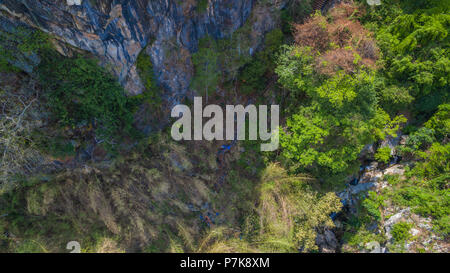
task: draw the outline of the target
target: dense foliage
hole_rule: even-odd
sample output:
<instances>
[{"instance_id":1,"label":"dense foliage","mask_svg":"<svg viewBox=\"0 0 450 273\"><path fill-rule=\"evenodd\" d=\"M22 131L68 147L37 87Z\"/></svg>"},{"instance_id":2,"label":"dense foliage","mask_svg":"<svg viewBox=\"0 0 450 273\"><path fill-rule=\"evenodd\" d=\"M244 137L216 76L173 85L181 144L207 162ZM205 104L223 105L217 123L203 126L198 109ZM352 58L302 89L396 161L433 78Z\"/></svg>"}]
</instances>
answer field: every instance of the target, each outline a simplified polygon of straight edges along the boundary
<instances>
[{"instance_id":1,"label":"dense foliage","mask_svg":"<svg viewBox=\"0 0 450 273\"><path fill-rule=\"evenodd\" d=\"M133 119L133 109L135 109L135 100L126 97L123 89L115 79L109 73L99 66L95 60L82 57L68 58L59 57L52 54L52 56L44 59L39 68L39 80L47 91L46 95L47 103L52 113L55 120L62 126L68 126L74 128L78 126L92 126L96 131L98 139L112 145L117 137L122 136L131 135L133 131L132 123Z\"/></svg>"},{"instance_id":2,"label":"dense foliage","mask_svg":"<svg viewBox=\"0 0 450 273\"><path fill-rule=\"evenodd\" d=\"M345 18L354 12L351 7L344 5L336 8L332 18L341 25L347 25L345 35L341 35L342 29L333 29L321 14L316 14L304 24L297 26L296 41L297 45L285 48L278 61L276 72L283 87L289 90L290 102L288 106L288 114L292 113L287 122L287 126L281 137L281 144L283 148L283 156L297 169L312 169L318 173L323 172L334 173L348 171L365 145L384 138L388 135L395 136L400 124L407 120L401 116L390 117L378 103L376 84L377 75L373 68L373 59L376 58L373 42L369 39L363 38L368 36L359 24ZM355 45L354 40L360 40Z\"/></svg>"},{"instance_id":3,"label":"dense foliage","mask_svg":"<svg viewBox=\"0 0 450 273\"><path fill-rule=\"evenodd\" d=\"M375 31L377 42L382 52L383 58L383 67L380 72L385 89L389 90L393 88L399 92L401 97L407 97L409 93L415 99L413 109L419 122L424 122L436 109L443 102L448 101L450 78L449 42L450 38L448 34L450 26L450 17L448 13L450 6L449 1L400 1L399 4L390 5L387 3L376 8L369 9L366 15L362 16L362 21L367 23L368 27ZM389 98L396 102L396 94L392 93Z\"/></svg>"},{"instance_id":4,"label":"dense foliage","mask_svg":"<svg viewBox=\"0 0 450 273\"><path fill-rule=\"evenodd\" d=\"M94 59L77 53L71 58L61 56L52 49L47 36L40 32L19 28L13 33L0 33L0 71L38 80L40 94L0 88L1 117L0 146L3 152L0 177L2 183L14 177L20 184L12 191L0 191L0 251L29 252L61 251L69 240L79 237L85 251L122 251L126 249L154 252L278 252L319 251L318 234L334 229L337 243L350 246L353 252L375 241L394 251L402 251L406 243L415 239L410 230L420 228L405 218L389 226L390 238L385 223L401 210L426 219L431 227L420 234L447 239L450 233L450 171L449 32L450 28L449 1L426 0L412 1L402 0L384 1L378 6L369 6L366 1L343 1L323 15L318 11L312 14L312 1L290 0L278 16L280 27L256 38L250 21L223 40L205 36L191 56L194 69L191 90L225 104L232 100L268 104L279 103L282 108L280 150L274 153L262 153L255 142L245 141L239 143L220 160L217 150L223 142L175 143L164 131L146 139L133 148L123 143L136 133L134 111L143 101L152 109L160 104L159 92L150 58L144 49L137 58L136 67L147 92L133 98L127 97L117 80ZM110 162L82 162L83 168L68 168L56 175L29 162L52 161L64 166L63 158L75 158L75 145L81 150L92 144L123 145L127 151ZM369 178L380 186L351 196L352 207L336 196L350 179L366 172L363 161L370 161L381 169L390 165L394 158L400 161L392 173ZM49 111L49 124L32 122L40 108ZM194 3L196 13L206 13L210 1L200 0ZM261 47L251 48L256 39L260 39ZM386 146L386 141L395 139L398 144ZM268 1L258 1L258 5L269 5ZM41 62L35 68L27 62Z\"/></svg>"}]
</instances>

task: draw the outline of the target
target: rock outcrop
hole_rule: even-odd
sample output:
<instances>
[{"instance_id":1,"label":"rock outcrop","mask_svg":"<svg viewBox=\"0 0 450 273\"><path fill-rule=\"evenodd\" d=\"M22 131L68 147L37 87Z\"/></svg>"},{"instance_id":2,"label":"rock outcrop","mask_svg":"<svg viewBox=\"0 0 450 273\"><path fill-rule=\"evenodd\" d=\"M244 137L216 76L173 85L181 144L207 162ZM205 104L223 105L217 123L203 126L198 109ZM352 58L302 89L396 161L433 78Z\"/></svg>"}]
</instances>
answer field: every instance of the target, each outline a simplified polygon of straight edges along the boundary
<instances>
[{"instance_id":1,"label":"rock outcrop","mask_svg":"<svg viewBox=\"0 0 450 273\"><path fill-rule=\"evenodd\" d=\"M208 35L217 39L227 37L239 28L252 16L252 30L255 36L263 37L265 33L273 28L276 14L275 10L281 9L285 4L285 0L272 0L263 2L251 0L208 0L207 2L194 0L183 1L171 0L100 0L96 1L84 0L0 0L0 17L24 23L52 34L55 38L76 48L90 52L99 58L104 66L112 70L129 94L140 94L144 88L139 78L135 64L138 54L145 48L151 59L158 82L166 90L167 100L187 93L193 72L190 54L197 50L199 39ZM262 39L255 39L254 49ZM64 47L60 47L61 53L65 53Z\"/></svg>"},{"instance_id":2,"label":"rock outcrop","mask_svg":"<svg viewBox=\"0 0 450 273\"><path fill-rule=\"evenodd\" d=\"M320 252L325 253L336 253L339 247L339 244L334 232L328 229L324 229L323 232L318 232L316 236L316 244L319 248Z\"/></svg>"}]
</instances>

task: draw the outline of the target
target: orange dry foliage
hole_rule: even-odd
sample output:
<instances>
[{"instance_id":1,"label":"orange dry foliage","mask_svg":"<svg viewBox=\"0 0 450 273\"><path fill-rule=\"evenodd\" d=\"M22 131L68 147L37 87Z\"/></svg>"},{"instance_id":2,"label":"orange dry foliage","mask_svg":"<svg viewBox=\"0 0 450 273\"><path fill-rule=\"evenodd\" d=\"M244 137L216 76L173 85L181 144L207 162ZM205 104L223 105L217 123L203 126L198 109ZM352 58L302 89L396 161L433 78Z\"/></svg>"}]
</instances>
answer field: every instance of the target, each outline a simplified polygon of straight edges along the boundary
<instances>
[{"instance_id":1,"label":"orange dry foliage","mask_svg":"<svg viewBox=\"0 0 450 273\"><path fill-rule=\"evenodd\" d=\"M354 3L350 2L343 2L331 9L327 17L318 13L314 15L303 24L294 25L294 37L297 45L310 47L320 54L316 61L316 70L322 74L333 75L339 70L343 70L351 73L361 66L374 68L379 54L379 50L370 32L363 27L357 19L352 17L359 12Z\"/></svg>"},{"instance_id":2,"label":"orange dry foliage","mask_svg":"<svg viewBox=\"0 0 450 273\"><path fill-rule=\"evenodd\" d=\"M336 71L341 70L348 72L353 72L356 67L354 62L355 58L354 52L350 49L340 48L335 49L327 51L326 53L320 56L316 60L316 70L323 74L329 75L333 75Z\"/></svg>"},{"instance_id":3,"label":"orange dry foliage","mask_svg":"<svg viewBox=\"0 0 450 273\"><path fill-rule=\"evenodd\" d=\"M295 40L299 45L304 46L308 46L313 48L321 52L325 50L329 47L330 41L330 36L326 27L327 23L325 17L315 14L302 25L294 25L294 34Z\"/></svg>"}]
</instances>

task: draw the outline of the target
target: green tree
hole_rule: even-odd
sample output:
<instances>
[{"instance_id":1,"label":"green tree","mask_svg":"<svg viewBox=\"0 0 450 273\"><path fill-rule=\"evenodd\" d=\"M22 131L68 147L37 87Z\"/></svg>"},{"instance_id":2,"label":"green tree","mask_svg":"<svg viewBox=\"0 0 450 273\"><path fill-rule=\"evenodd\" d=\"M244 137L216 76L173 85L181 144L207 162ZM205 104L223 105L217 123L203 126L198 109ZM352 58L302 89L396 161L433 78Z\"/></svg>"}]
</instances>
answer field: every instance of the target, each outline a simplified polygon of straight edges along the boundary
<instances>
[{"instance_id":1,"label":"green tree","mask_svg":"<svg viewBox=\"0 0 450 273\"><path fill-rule=\"evenodd\" d=\"M423 121L431 115L442 102L448 101L450 76L449 42L450 18L449 12L450 6L449 1L401 1L401 4L391 3L368 9L368 14L361 19L366 22L368 26L375 30L377 41L382 52L383 64L382 74L386 79L387 86L393 86L402 92L401 97L405 98L406 91L415 98L414 110L418 115L419 121Z\"/></svg>"},{"instance_id":2,"label":"green tree","mask_svg":"<svg viewBox=\"0 0 450 273\"><path fill-rule=\"evenodd\" d=\"M450 137L450 104L446 103L439 106L437 112L424 124L426 128L433 130L438 140L442 140Z\"/></svg>"},{"instance_id":3,"label":"green tree","mask_svg":"<svg viewBox=\"0 0 450 273\"><path fill-rule=\"evenodd\" d=\"M193 62L195 69L195 76L191 82L192 87L206 96L206 98L215 91L218 85L220 77L219 66L218 68L219 58L219 54L216 49L217 49L216 41L210 38L204 38L201 42L199 47L199 51L193 54Z\"/></svg>"},{"instance_id":4,"label":"green tree","mask_svg":"<svg viewBox=\"0 0 450 273\"><path fill-rule=\"evenodd\" d=\"M351 162L357 159L359 153L365 145L384 138L388 135L394 135L400 123L406 120L401 116L392 119L377 105L376 92L374 85L374 74L361 70L358 74L351 75L340 72L320 84L318 80L311 79L314 70L305 71L295 66L291 69L291 63L282 57L281 67L276 68L280 75L280 82L287 87L295 89L297 93L304 93L312 100L308 106L301 106L297 112L288 118L286 130L282 133L280 138L284 156L300 168L310 168L325 167L334 173L345 171L351 166ZM293 63L301 66L305 64L303 55L297 52L302 52L294 48L294 54L301 56ZM291 73L296 69L303 72L297 73ZM306 66L311 66L306 61ZM288 50L287 54L292 55Z\"/></svg>"}]
</instances>

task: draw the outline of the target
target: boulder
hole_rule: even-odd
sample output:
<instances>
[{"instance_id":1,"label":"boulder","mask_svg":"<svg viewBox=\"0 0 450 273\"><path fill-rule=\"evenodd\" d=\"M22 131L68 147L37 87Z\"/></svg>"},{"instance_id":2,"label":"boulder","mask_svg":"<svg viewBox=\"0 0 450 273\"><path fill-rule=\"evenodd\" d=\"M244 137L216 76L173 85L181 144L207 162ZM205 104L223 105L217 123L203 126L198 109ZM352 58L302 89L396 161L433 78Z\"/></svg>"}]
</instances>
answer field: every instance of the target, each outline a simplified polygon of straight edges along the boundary
<instances>
[{"instance_id":1,"label":"boulder","mask_svg":"<svg viewBox=\"0 0 450 273\"><path fill-rule=\"evenodd\" d=\"M379 146L380 148L385 147L389 147L391 150L391 156L397 155L396 146L398 146L402 138L402 135L400 131L397 132L397 137L387 136L386 139L381 142Z\"/></svg>"},{"instance_id":2,"label":"boulder","mask_svg":"<svg viewBox=\"0 0 450 273\"><path fill-rule=\"evenodd\" d=\"M379 181L383 176L383 172L381 170L377 169L372 169L374 170L371 170L364 172L365 173L361 176L360 183L375 183Z\"/></svg>"},{"instance_id":3,"label":"boulder","mask_svg":"<svg viewBox=\"0 0 450 273\"><path fill-rule=\"evenodd\" d=\"M404 168L404 166L399 164L396 164L384 170L384 175L403 175L405 171Z\"/></svg>"},{"instance_id":4,"label":"boulder","mask_svg":"<svg viewBox=\"0 0 450 273\"><path fill-rule=\"evenodd\" d=\"M318 233L316 236L316 244L321 252L330 253L335 253L339 246L338 241L335 235L331 230L327 229L325 229L322 233Z\"/></svg>"},{"instance_id":5,"label":"boulder","mask_svg":"<svg viewBox=\"0 0 450 273\"><path fill-rule=\"evenodd\" d=\"M76 5L81 5L82 1L83 0L67 0L67 5L71 6Z\"/></svg>"},{"instance_id":6,"label":"boulder","mask_svg":"<svg viewBox=\"0 0 450 273\"><path fill-rule=\"evenodd\" d=\"M410 230L410 234L413 236L418 236L416 235L420 234L420 230L416 229L417 228L413 228Z\"/></svg>"},{"instance_id":7,"label":"boulder","mask_svg":"<svg viewBox=\"0 0 450 273\"><path fill-rule=\"evenodd\" d=\"M378 241L373 241L365 244L365 248L371 252L369 253L383 253L382 249Z\"/></svg>"},{"instance_id":8,"label":"boulder","mask_svg":"<svg viewBox=\"0 0 450 273\"><path fill-rule=\"evenodd\" d=\"M375 148L374 144L367 144L369 145L365 145L363 149L361 151L359 157L361 159L370 160L374 160Z\"/></svg>"},{"instance_id":9,"label":"boulder","mask_svg":"<svg viewBox=\"0 0 450 273\"><path fill-rule=\"evenodd\" d=\"M406 208L391 216L388 220L384 222L384 228L386 232L386 235L390 241L391 237L392 239L391 231L394 224L398 223L403 220L410 215L410 208Z\"/></svg>"},{"instance_id":10,"label":"boulder","mask_svg":"<svg viewBox=\"0 0 450 273\"><path fill-rule=\"evenodd\" d=\"M366 182L368 183L362 183L355 186L351 186L349 187L351 195L355 195L361 192L367 191L374 187L375 187L375 183L371 182Z\"/></svg>"}]
</instances>

